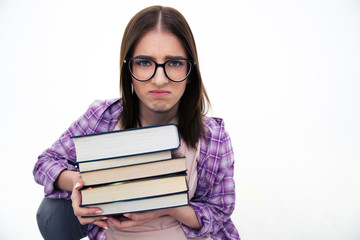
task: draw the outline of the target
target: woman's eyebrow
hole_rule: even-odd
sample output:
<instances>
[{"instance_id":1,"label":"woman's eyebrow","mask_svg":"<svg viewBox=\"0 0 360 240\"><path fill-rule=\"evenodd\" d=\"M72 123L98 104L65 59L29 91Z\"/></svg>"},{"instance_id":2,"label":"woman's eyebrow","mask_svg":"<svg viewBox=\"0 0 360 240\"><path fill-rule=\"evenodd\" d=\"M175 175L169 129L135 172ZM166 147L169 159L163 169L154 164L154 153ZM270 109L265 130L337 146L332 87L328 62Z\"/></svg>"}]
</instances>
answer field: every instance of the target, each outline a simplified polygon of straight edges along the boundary
<instances>
[{"instance_id":1,"label":"woman's eyebrow","mask_svg":"<svg viewBox=\"0 0 360 240\"><path fill-rule=\"evenodd\" d=\"M165 60L180 59L186 59L186 57L184 56L179 56L175 55L177 56L171 55L169 55L165 57Z\"/></svg>"},{"instance_id":2,"label":"woman's eyebrow","mask_svg":"<svg viewBox=\"0 0 360 240\"><path fill-rule=\"evenodd\" d=\"M164 59L165 61L175 59L188 59L184 56L180 55L166 55ZM146 55L138 55L133 58L142 58L156 61L156 58Z\"/></svg>"},{"instance_id":3,"label":"woman's eyebrow","mask_svg":"<svg viewBox=\"0 0 360 240\"><path fill-rule=\"evenodd\" d=\"M146 59L155 60L153 57L145 55L140 55L133 57L136 58L142 58Z\"/></svg>"}]
</instances>

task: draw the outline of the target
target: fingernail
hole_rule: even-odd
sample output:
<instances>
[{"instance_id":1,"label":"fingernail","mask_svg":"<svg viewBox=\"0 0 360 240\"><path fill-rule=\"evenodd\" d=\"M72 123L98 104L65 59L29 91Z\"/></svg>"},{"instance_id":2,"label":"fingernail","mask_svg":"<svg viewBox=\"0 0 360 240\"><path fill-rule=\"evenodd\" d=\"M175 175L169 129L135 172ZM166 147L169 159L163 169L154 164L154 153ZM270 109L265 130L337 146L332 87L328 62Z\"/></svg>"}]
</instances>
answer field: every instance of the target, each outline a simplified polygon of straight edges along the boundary
<instances>
[{"instance_id":1,"label":"fingernail","mask_svg":"<svg viewBox=\"0 0 360 240\"><path fill-rule=\"evenodd\" d=\"M75 189L77 189L78 190L81 185L78 181L75 185Z\"/></svg>"},{"instance_id":2,"label":"fingernail","mask_svg":"<svg viewBox=\"0 0 360 240\"><path fill-rule=\"evenodd\" d=\"M103 228L106 230L108 230L108 227L106 226Z\"/></svg>"},{"instance_id":3,"label":"fingernail","mask_svg":"<svg viewBox=\"0 0 360 240\"><path fill-rule=\"evenodd\" d=\"M108 217L104 217L102 218L100 219L102 220L108 220Z\"/></svg>"},{"instance_id":4,"label":"fingernail","mask_svg":"<svg viewBox=\"0 0 360 240\"><path fill-rule=\"evenodd\" d=\"M104 211L98 210L94 213L96 214L100 214Z\"/></svg>"}]
</instances>

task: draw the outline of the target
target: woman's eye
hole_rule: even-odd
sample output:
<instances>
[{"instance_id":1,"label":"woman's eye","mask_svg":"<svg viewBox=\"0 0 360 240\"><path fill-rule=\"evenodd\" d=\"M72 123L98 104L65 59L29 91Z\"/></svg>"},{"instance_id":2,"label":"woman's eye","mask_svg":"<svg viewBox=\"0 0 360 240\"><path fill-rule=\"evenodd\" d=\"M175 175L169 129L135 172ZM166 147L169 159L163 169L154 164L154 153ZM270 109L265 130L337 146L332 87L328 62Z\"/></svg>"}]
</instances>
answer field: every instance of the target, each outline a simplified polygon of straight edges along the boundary
<instances>
[{"instance_id":1,"label":"woman's eye","mask_svg":"<svg viewBox=\"0 0 360 240\"><path fill-rule=\"evenodd\" d=\"M135 62L137 66L145 67L152 66L152 62L148 60L144 59L138 59L140 60L136 60Z\"/></svg>"},{"instance_id":2,"label":"woman's eye","mask_svg":"<svg viewBox=\"0 0 360 240\"><path fill-rule=\"evenodd\" d=\"M180 60L173 60L169 62L168 61L168 65L172 67L180 67L184 65L184 63Z\"/></svg>"}]
</instances>

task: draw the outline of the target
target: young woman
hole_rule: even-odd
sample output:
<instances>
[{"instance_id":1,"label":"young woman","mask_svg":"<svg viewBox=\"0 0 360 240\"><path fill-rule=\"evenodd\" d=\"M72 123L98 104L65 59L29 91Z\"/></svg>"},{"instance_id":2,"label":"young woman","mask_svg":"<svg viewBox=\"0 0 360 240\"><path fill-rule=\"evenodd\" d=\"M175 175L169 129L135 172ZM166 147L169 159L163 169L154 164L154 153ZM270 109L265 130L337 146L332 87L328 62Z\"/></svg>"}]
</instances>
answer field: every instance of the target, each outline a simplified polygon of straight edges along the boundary
<instances>
[{"instance_id":1,"label":"young woman","mask_svg":"<svg viewBox=\"0 0 360 240\"><path fill-rule=\"evenodd\" d=\"M209 102L200 74L198 58L194 39L191 31L184 17L175 9L158 6L154 6L142 10L131 19L124 33L120 56L120 80L121 98L94 102L83 116L73 123L54 145L40 155L34 169L35 181L44 186L46 196L40 206L37 216L39 228L45 239L79 239L87 235L91 239L186 239L190 238L201 239L241 239L230 217L235 207L235 187L233 179L234 160L232 147L222 119L205 117L206 107ZM178 125L182 143L180 148L172 153L186 156L190 202L188 206L137 213L126 214L127 220L109 217L81 218L84 216L101 213L101 209L80 207L81 197L79 190L83 185L76 168L68 162L76 162L76 155L71 136L145 126L150 126L166 123L174 123Z\"/></svg>"}]
</instances>

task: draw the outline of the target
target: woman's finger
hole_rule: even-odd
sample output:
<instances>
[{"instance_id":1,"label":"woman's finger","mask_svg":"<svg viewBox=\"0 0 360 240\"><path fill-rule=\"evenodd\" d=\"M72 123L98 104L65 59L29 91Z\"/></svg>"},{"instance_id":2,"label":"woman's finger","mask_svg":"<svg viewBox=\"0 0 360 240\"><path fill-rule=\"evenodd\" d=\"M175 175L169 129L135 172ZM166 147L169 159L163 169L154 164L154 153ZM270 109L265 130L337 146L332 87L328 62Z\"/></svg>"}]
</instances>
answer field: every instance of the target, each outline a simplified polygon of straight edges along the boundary
<instances>
[{"instance_id":1,"label":"woman's finger","mask_svg":"<svg viewBox=\"0 0 360 240\"><path fill-rule=\"evenodd\" d=\"M98 221L98 225L99 224L103 227L107 226L107 223L102 223L105 217L101 216L97 217L91 217L85 218L83 217L100 214L103 212L100 208L97 208L81 207L82 198L80 190L83 186L84 185L82 180L80 176L75 178L74 177L72 196L71 194L72 206L74 211L75 217L76 215L78 219L81 224L84 225Z\"/></svg>"},{"instance_id":2,"label":"woman's finger","mask_svg":"<svg viewBox=\"0 0 360 240\"><path fill-rule=\"evenodd\" d=\"M111 217L109 217L108 221L109 221L118 229L122 229L136 226L144 224L146 221L127 220L119 220L115 218Z\"/></svg>"},{"instance_id":3,"label":"woman's finger","mask_svg":"<svg viewBox=\"0 0 360 240\"><path fill-rule=\"evenodd\" d=\"M103 218L100 219L102 220L97 220L93 222L94 224L106 230L108 230L109 224L108 226L107 220L108 218L107 217L103 217Z\"/></svg>"},{"instance_id":4,"label":"woman's finger","mask_svg":"<svg viewBox=\"0 0 360 240\"><path fill-rule=\"evenodd\" d=\"M141 212L129 213L123 214L125 217L130 219L138 221L145 220L149 220L165 215L167 215L166 209L162 210L157 210Z\"/></svg>"}]
</instances>

